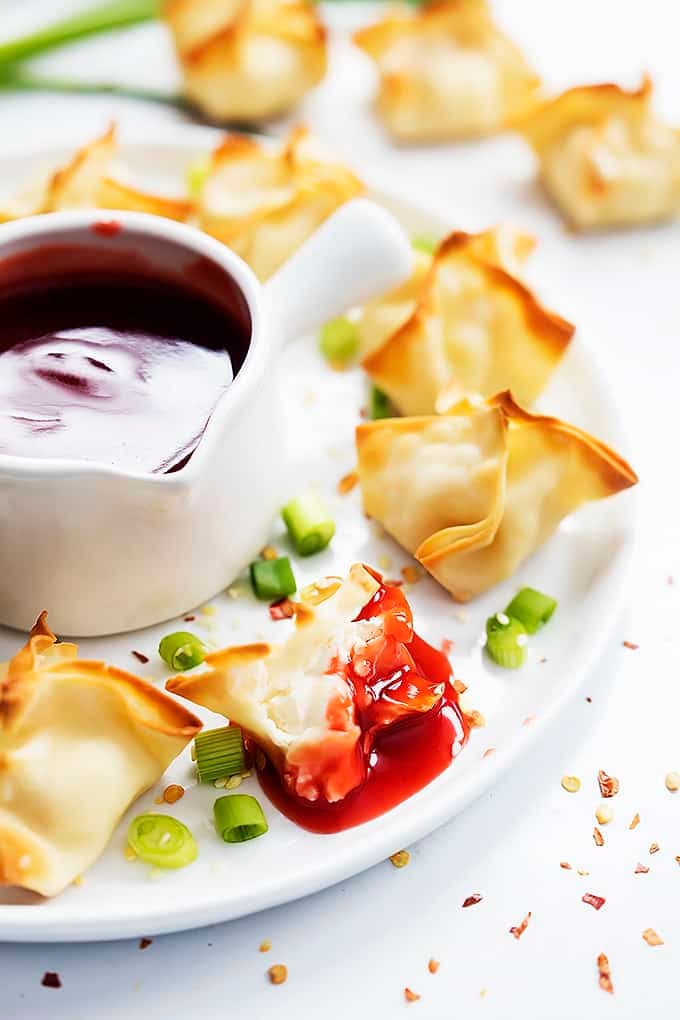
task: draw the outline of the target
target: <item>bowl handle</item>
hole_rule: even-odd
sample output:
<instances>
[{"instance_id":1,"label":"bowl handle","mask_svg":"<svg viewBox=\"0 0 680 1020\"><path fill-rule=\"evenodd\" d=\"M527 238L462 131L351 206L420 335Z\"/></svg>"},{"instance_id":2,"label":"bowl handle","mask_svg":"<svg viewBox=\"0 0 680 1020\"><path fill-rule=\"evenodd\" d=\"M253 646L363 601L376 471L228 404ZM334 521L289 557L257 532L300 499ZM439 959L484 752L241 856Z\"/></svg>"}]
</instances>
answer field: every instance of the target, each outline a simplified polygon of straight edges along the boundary
<instances>
[{"instance_id":1,"label":"bowl handle","mask_svg":"<svg viewBox=\"0 0 680 1020\"><path fill-rule=\"evenodd\" d=\"M267 283L264 289L271 314L278 325L277 334L280 339L286 340L302 336L351 307L389 290L407 279L412 269L413 253L407 236L395 218L385 210L367 199L356 199L345 204L314 233Z\"/></svg>"}]
</instances>

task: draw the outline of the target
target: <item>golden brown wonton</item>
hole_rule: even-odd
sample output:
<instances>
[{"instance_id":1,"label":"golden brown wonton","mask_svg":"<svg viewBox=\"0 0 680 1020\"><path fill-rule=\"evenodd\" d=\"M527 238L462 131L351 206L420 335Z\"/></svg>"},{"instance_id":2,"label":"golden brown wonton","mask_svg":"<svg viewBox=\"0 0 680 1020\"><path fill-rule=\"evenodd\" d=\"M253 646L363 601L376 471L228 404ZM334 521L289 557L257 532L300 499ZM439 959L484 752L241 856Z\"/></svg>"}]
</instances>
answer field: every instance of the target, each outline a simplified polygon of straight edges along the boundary
<instances>
[{"instance_id":1,"label":"golden brown wonton","mask_svg":"<svg viewBox=\"0 0 680 1020\"><path fill-rule=\"evenodd\" d=\"M186 220L192 209L192 202L183 198L171 198L142 191L112 176L112 166L118 154L118 147L115 124L111 124L105 133L79 149L64 166L50 172L34 182L4 205L0 205L0 223L23 217L62 210L93 207L110 209L147 212L177 220Z\"/></svg>"},{"instance_id":2,"label":"golden brown wonton","mask_svg":"<svg viewBox=\"0 0 680 1020\"><path fill-rule=\"evenodd\" d=\"M172 33L183 72L185 96L210 117L220 121L252 121L274 117L292 108L304 94L322 79L326 70L326 33L314 4L301 0L167 0L162 11Z\"/></svg>"},{"instance_id":3,"label":"golden brown wonton","mask_svg":"<svg viewBox=\"0 0 680 1020\"><path fill-rule=\"evenodd\" d=\"M87 869L103 851L128 805L155 783L202 726L193 714L147 682L104 663L79 659L77 645L58 642L47 626L44 612L37 622L26 645L9 662L0 667L0 884L16 885L48 896L55 895Z\"/></svg>"},{"instance_id":4,"label":"golden brown wonton","mask_svg":"<svg viewBox=\"0 0 680 1020\"><path fill-rule=\"evenodd\" d=\"M435 0L422 6L388 14L378 23L358 31L354 40L376 63L380 76L377 110L394 136L405 141L435 140L482 135L500 131L535 101L539 80L526 63L520 51L495 25L485 0Z\"/></svg>"},{"instance_id":5,"label":"golden brown wonton","mask_svg":"<svg viewBox=\"0 0 680 1020\"><path fill-rule=\"evenodd\" d=\"M274 149L246 136L229 135L212 154L209 171L199 199L198 214L201 227L237 252L250 265L261 280L270 277L316 229L328 217L341 205L363 191L363 185L353 173L316 152L305 128L296 127L281 147Z\"/></svg>"},{"instance_id":6,"label":"golden brown wonton","mask_svg":"<svg viewBox=\"0 0 680 1020\"><path fill-rule=\"evenodd\" d=\"M479 405L463 401L444 415L382 420L363 424L356 429L359 470L365 512L380 523L458 601L466 601L508 577L552 534L562 519L588 501L604 498L635 484L638 478L626 462L605 445L577 428L551 417L529 414L505 391Z\"/></svg>"},{"instance_id":7,"label":"golden brown wonton","mask_svg":"<svg viewBox=\"0 0 680 1020\"><path fill-rule=\"evenodd\" d=\"M612 83L572 88L539 108L522 123L521 130L537 154L541 180L549 196L572 226L579 229L629 225L663 219L674 215L680 207L680 131L665 124L654 115L651 106L652 84L646 77L638 91L625 91Z\"/></svg>"},{"instance_id":8,"label":"golden brown wonton","mask_svg":"<svg viewBox=\"0 0 680 1020\"><path fill-rule=\"evenodd\" d=\"M433 414L440 404L473 392L487 397L503 388L511 388L522 402L529 405L542 392L574 333L573 325L543 307L527 287L506 267L516 267L531 248L531 238L496 229L473 235L456 231L439 244L429 269L418 277L407 302L395 302L393 296L374 303L369 308L370 318L359 325L369 352L362 364L377 386L386 393L401 414ZM385 339L386 326L394 329Z\"/></svg>"}]
</instances>

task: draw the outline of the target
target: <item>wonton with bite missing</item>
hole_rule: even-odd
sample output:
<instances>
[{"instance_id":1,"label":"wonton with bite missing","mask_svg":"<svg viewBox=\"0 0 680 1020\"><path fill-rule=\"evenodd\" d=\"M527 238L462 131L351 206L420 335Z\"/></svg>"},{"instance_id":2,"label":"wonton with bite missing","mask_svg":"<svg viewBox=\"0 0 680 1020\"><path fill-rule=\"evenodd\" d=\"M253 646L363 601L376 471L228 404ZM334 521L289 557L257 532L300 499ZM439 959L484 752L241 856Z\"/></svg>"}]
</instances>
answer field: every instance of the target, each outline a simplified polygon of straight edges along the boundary
<instances>
[{"instance_id":1,"label":"wonton with bite missing","mask_svg":"<svg viewBox=\"0 0 680 1020\"><path fill-rule=\"evenodd\" d=\"M360 425L357 430L359 473L365 513L379 522L457 601L466 601L512 575L522 562L547 540L564 518L586 502L605 498L636 484L637 477L628 464L611 449L581 430L554 418L528 413L506 391L480 405L464 401L443 415L381 420Z\"/></svg>"},{"instance_id":2,"label":"wonton with bite missing","mask_svg":"<svg viewBox=\"0 0 680 1020\"><path fill-rule=\"evenodd\" d=\"M151 787L202 727L200 721L185 708L143 680L104 663L79 659L77 645L58 642L47 626L44 612L37 622L26 645L0 669L0 884L14 885L52 897L83 873L101 855L123 813L138 796Z\"/></svg>"},{"instance_id":3,"label":"wonton with bite missing","mask_svg":"<svg viewBox=\"0 0 680 1020\"><path fill-rule=\"evenodd\" d=\"M521 52L494 23L486 0L434 0L418 8L406 8L389 13L382 20L355 33L355 42L376 64L380 77L377 110L389 130L397 139L409 142L445 140L491 134L502 130L534 102L540 81L527 64Z\"/></svg>"},{"instance_id":4,"label":"wonton with bite missing","mask_svg":"<svg viewBox=\"0 0 680 1020\"><path fill-rule=\"evenodd\" d=\"M583 230L641 224L669 218L680 211L680 131L664 123L652 112L652 82L646 77L638 90L627 91L612 83L572 88L539 108L521 126L521 131L534 149L538 158L540 179L547 193L568 222L576 229Z\"/></svg>"},{"instance_id":5,"label":"wonton with bite missing","mask_svg":"<svg viewBox=\"0 0 680 1020\"><path fill-rule=\"evenodd\" d=\"M574 327L560 316L546 309L515 273L531 248L531 238L498 228L473 235L457 231L443 240L425 270L421 265L412 281L399 292L369 304L360 319L359 330L369 351L362 366L399 411L404 415L433 414L440 407L473 392L487 397L505 388L512 389L522 403L531 404L543 391L572 338Z\"/></svg>"}]
</instances>

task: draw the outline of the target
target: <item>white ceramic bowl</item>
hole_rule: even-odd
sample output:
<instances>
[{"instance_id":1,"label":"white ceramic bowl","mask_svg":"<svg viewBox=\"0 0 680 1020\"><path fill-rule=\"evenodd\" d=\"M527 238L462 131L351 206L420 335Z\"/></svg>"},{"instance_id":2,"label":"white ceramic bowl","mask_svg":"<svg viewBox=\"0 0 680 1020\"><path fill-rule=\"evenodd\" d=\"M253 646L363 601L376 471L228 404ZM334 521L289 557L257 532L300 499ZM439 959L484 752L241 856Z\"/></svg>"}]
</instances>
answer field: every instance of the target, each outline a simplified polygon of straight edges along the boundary
<instances>
[{"instance_id":1,"label":"white ceramic bowl","mask_svg":"<svg viewBox=\"0 0 680 1020\"><path fill-rule=\"evenodd\" d=\"M250 346L243 366L218 403L198 445L186 465L172 474L146 474L122 470L103 463L0 455L0 520L5 538L0 545L0 623L27 630L41 609L49 608L51 625L62 635L94 636L138 629L182 614L229 584L265 543L273 518L288 494L286 444L275 391L275 354L278 343L312 329L349 307L401 282L409 274L412 255L406 235L388 213L364 199L343 206L263 288L243 260L220 243L191 227L146 214L114 213L121 230L108 237L91 229L104 218L99 210L57 213L0 225L0 282L5 259L52 243L96 247L132 244L152 267L202 257L229 275L245 299L251 323Z\"/></svg>"}]
</instances>

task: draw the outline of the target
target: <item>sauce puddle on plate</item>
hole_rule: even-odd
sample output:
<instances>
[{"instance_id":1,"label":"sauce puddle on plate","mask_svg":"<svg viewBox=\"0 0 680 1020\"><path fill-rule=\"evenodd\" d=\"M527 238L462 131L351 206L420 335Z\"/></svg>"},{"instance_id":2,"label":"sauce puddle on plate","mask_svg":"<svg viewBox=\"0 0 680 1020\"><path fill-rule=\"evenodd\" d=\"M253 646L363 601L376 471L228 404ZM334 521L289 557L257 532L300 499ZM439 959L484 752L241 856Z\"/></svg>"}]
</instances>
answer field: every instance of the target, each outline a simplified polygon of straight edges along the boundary
<instances>
[{"instance_id":1,"label":"sauce puddle on plate","mask_svg":"<svg viewBox=\"0 0 680 1020\"><path fill-rule=\"evenodd\" d=\"M99 245L46 245L26 254L11 256L0 262L0 453L18 456L96 462L127 470L152 473L176 471L186 463L200 441L213 410L243 364L249 345L250 323L245 301L229 275L210 261L180 249L175 266L164 257L162 270L118 231L99 231L96 224L92 232L103 238Z\"/></svg>"}]
</instances>

